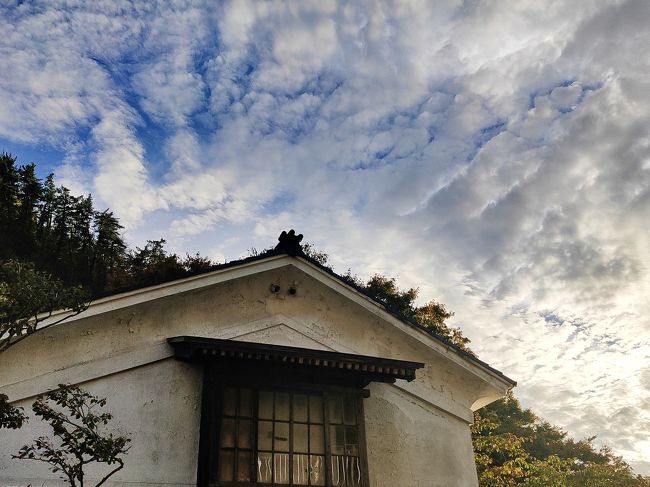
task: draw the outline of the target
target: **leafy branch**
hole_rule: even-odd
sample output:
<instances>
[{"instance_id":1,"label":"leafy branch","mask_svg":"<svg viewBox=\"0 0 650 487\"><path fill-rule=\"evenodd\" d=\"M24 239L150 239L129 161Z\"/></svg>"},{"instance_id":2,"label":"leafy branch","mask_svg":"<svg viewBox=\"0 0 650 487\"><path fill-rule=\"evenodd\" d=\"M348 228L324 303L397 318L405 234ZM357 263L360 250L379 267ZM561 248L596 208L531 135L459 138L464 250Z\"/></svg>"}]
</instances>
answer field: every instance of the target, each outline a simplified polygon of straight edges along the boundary
<instances>
[{"instance_id":1,"label":"leafy branch","mask_svg":"<svg viewBox=\"0 0 650 487\"><path fill-rule=\"evenodd\" d=\"M0 263L0 352L4 351L35 332L57 324L86 310L88 306L88 293L79 286L67 286L60 280L55 278L44 272L35 269L33 264L12 260ZM51 317L54 312L63 309L70 311L62 317L39 328L40 324Z\"/></svg>"}]
</instances>

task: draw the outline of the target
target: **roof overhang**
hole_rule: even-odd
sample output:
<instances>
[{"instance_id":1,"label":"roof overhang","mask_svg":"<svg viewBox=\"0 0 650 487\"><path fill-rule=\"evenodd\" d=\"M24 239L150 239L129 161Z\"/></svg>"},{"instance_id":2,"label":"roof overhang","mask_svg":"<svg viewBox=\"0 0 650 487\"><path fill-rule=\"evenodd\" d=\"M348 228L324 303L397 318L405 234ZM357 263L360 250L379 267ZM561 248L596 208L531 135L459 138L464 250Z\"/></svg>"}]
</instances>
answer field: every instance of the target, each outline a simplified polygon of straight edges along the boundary
<instances>
[{"instance_id":1,"label":"roof overhang","mask_svg":"<svg viewBox=\"0 0 650 487\"><path fill-rule=\"evenodd\" d=\"M271 374L282 377L288 374L321 383L343 384L364 387L371 382L392 383L399 380L414 381L416 370L425 367L423 363L346 353L232 340L187 336L178 336L167 340L174 350L175 357L183 361L205 363L216 363L229 370L241 371L248 370L263 374Z\"/></svg>"}]
</instances>

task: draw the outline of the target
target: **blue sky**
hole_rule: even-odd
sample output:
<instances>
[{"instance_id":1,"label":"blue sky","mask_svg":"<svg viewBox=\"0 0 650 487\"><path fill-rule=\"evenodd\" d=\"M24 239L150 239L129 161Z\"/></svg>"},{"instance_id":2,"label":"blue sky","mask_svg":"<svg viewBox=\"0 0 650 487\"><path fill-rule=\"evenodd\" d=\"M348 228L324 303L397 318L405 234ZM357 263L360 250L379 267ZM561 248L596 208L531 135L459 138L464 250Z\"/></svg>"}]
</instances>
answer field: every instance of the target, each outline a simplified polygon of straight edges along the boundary
<instances>
[{"instance_id":1,"label":"blue sky","mask_svg":"<svg viewBox=\"0 0 650 487\"><path fill-rule=\"evenodd\" d=\"M174 252L200 252L223 262L273 244L281 230L294 227L330 256L337 270L367 276L377 272L396 276L403 286L420 286L422 301L436 297L456 312L451 324L463 327L479 356L520 382L516 392L525 405L579 437L596 434L642 472L650 474L650 299L650 152L649 3L645 1L362 2L110 2L2 2L0 14L4 27L0 45L0 148L16 154L22 163L37 161L41 175L54 170L59 181L78 193L92 193L97 206L114 209L124 224L131 245L164 236Z\"/></svg>"}]
</instances>

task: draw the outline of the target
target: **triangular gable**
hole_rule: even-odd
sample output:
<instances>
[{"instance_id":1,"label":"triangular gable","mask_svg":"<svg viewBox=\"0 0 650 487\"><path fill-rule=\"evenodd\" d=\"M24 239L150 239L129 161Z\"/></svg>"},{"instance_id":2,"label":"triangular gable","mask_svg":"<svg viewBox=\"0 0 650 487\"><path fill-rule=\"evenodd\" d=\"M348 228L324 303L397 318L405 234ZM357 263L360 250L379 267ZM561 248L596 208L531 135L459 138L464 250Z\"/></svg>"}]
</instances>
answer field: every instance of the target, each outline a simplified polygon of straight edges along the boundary
<instances>
[{"instance_id":1,"label":"triangular gable","mask_svg":"<svg viewBox=\"0 0 650 487\"><path fill-rule=\"evenodd\" d=\"M291 255L283 249L275 249L260 255L215 266L209 270L186 277L149 286L118 291L93 300L86 311L67 320L63 324L117 309L226 282L266 271L288 266L295 267L375 314L438 352L443 354L485 380L499 383L508 388L515 386L516 382L474 356L464 351L444 338L423 327L416 322L400 314L369 295L360 288L303 253L296 255ZM52 314L51 321L59 320L64 311ZM41 326L46 326L50 320L44 320Z\"/></svg>"}]
</instances>

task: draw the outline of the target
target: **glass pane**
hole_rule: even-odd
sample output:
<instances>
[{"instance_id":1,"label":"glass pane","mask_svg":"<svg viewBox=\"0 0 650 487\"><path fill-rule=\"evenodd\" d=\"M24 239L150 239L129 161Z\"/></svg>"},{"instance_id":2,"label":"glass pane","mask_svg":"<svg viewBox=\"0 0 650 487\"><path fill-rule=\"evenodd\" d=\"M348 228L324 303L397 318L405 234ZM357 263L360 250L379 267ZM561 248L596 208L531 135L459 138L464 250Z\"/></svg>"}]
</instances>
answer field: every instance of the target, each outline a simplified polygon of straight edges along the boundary
<instances>
[{"instance_id":1,"label":"glass pane","mask_svg":"<svg viewBox=\"0 0 650 487\"><path fill-rule=\"evenodd\" d=\"M283 423L275 422L274 445L274 450L282 452L289 452L289 423Z\"/></svg>"},{"instance_id":2,"label":"glass pane","mask_svg":"<svg viewBox=\"0 0 650 487\"><path fill-rule=\"evenodd\" d=\"M289 484L289 455L286 453L275 453L274 456L273 468L274 474L274 482L278 484Z\"/></svg>"},{"instance_id":3,"label":"glass pane","mask_svg":"<svg viewBox=\"0 0 650 487\"><path fill-rule=\"evenodd\" d=\"M293 477L292 484L298 484L307 485L309 477L309 459L308 455L298 454L292 456L293 468L292 466Z\"/></svg>"},{"instance_id":4,"label":"glass pane","mask_svg":"<svg viewBox=\"0 0 650 487\"><path fill-rule=\"evenodd\" d=\"M308 422L308 396L301 394L297 394L293 396L293 420L299 422Z\"/></svg>"},{"instance_id":5,"label":"glass pane","mask_svg":"<svg viewBox=\"0 0 650 487\"><path fill-rule=\"evenodd\" d=\"M250 473L251 451L239 451L238 454L237 472L236 479L238 481L245 481L250 482Z\"/></svg>"},{"instance_id":6,"label":"glass pane","mask_svg":"<svg viewBox=\"0 0 650 487\"><path fill-rule=\"evenodd\" d=\"M339 424L343 422L342 419L342 413L341 400L339 396L328 396L329 419L330 423L335 423Z\"/></svg>"},{"instance_id":7,"label":"glass pane","mask_svg":"<svg viewBox=\"0 0 650 487\"><path fill-rule=\"evenodd\" d=\"M238 448L243 448L248 449L252 448L251 435L251 420L240 420L238 434L237 438Z\"/></svg>"},{"instance_id":8,"label":"glass pane","mask_svg":"<svg viewBox=\"0 0 650 487\"><path fill-rule=\"evenodd\" d=\"M293 451L299 453L308 453L308 425L304 424L293 424Z\"/></svg>"},{"instance_id":9,"label":"glass pane","mask_svg":"<svg viewBox=\"0 0 650 487\"><path fill-rule=\"evenodd\" d=\"M331 482L333 486L343 486L346 484L344 474L345 476L345 470L343 462L343 457L338 455L332 455L331 460Z\"/></svg>"},{"instance_id":10,"label":"glass pane","mask_svg":"<svg viewBox=\"0 0 650 487\"><path fill-rule=\"evenodd\" d=\"M258 417L261 419L273 419L273 393L271 392L263 391L259 393L259 398Z\"/></svg>"},{"instance_id":11,"label":"glass pane","mask_svg":"<svg viewBox=\"0 0 650 487\"><path fill-rule=\"evenodd\" d=\"M347 463L347 486L361 486L361 468L360 461L359 457L352 456L346 457Z\"/></svg>"},{"instance_id":12,"label":"glass pane","mask_svg":"<svg viewBox=\"0 0 650 487\"><path fill-rule=\"evenodd\" d=\"M309 405L310 423L323 423L323 406L322 397L318 396L309 396Z\"/></svg>"},{"instance_id":13,"label":"glass pane","mask_svg":"<svg viewBox=\"0 0 650 487\"><path fill-rule=\"evenodd\" d=\"M220 445L222 447L234 447L235 443L235 420L233 419L224 418L222 421L220 438L221 436Z\"/></svg>"},{"instance_id":14,"label":"glass pane","mask_svg":"<svg viewBox=\"0 0 650 487\"><path fill-rule=\"evenodd\" d=\"M345 454L350 455L358 455L358 443L357 426L345 426Z\"/></svg>"},{"instance_id":15,"label":"glass pane","mask_svg":"<svg viewBox=\"0 0 650 487\"><path fill-rule=\"evenodd\" d=\"M221 450L219 456L219 477L218 475L220 481L233 481L234 451Z\"/></svg>"},{"instance_id":16,"label":"glass pane","mask_svg":"<svg viewBox=\"0 0 650 487\"><path fill-rule=\"evenodd\" d=\"M324 427L321 425L310 425L310 453L322 454L325 450L324 449L325 445L324 436Z\"/></svg>"},{"instance_id":17,"label":"glass pane","mask_svg":"<svg viewBox=\"0 0 650 487\"><path fill-rule=\"evenodd\" d=\"M344 426L338 425L331 425L330 428L330 438L331 450L333 454L340 455L344 454L345 437L344 436Z\"/></svg>"},{"instance_id":18,"label":"glass pane","mask_svg":"<svg viewBox=\"0 0 650 487\"><path fill-rule=\"evenodd\" d=\"M324 456L315 455L311 455L309 460L310 464L310 485L325 486L325 461Z\"/></svg>"},{"instance_id":19,"label":"glass pane","mask_svg":"<svg viewBox=\"0 0 650 487\"><path fill-rule=\"evenodd\" d=\"M258 450L272 450L273 424L271 421L258 421Z\"/></svg>"},{"instance_id":20,"label":"glass pane","mask_svg":"<svg viewBox=\"0 0 650 487\"><path fill-rule=\"evenodd\" d=\"M289 420L289 402L290 398L289 394L285 393L275 393L275 420Z\"/></svg>"},{"instance_id":21,"label":"glass pane","mask_svg":"<svg viewBox=\"0 0 650 487\"><path fill-rule=\"evenodd\" d=\"M248 389L241 389L240 392L239 416L247 417L251 417L252 415L253 391Z\"/></svg>"},{"instance_id":22,"label":"glass pane","mask_svg":"<svg viewBox=\"0 0 650 487\"><path fill-rule=\"evenodd\" d=\"M345 424L356 424L356 398L351 396L343 396L343 416Z\"/></svg>"},{"instance_id":23,"label":"glass pane","mask_svg":"<svg viewBox=\"0 0 650 487\"><path fill-rule=\"evenodd\" d=\"M257 479L259 483L272 483L272 453L259 453L257 460Z\"/></svg>"},{"instance_id":24,"label":"glass pane","mask_svg":"<svg viewBox=\"0 0 650 487\"><path fill-rule=\"evenodd\" d=\"M223 415L230 416L235 416L236 414L237 393L236 389L229 388L224 390L223 401Z\"/></svg>"},{"instance_id":25,"label":"glass pane","mask_svg":"<svg viewBox=\"0 0 650 487\"><path fill-rule=\"evenodd\" d=\"M352 486L356 487L361 485L361 466L359 457L337 455L333 455L331 461L331 480L333 486Z\"/></svg>"}]
</instances>

